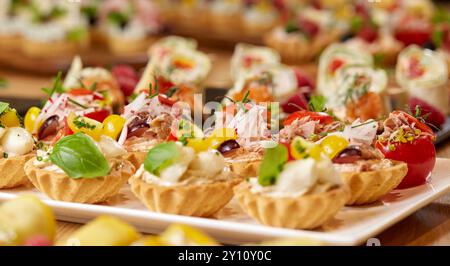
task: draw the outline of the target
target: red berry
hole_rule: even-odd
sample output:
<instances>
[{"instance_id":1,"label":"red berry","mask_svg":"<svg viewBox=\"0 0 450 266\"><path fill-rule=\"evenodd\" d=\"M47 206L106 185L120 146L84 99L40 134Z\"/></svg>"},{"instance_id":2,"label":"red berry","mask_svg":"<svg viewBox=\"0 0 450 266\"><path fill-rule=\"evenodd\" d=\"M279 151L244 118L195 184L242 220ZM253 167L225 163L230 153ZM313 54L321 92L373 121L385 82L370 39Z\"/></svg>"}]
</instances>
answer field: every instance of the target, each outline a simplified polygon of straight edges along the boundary
<instances>
[{"instance_id":1,"label":"red berry","mask_svg":"<svg viewBox=\"0 0 450 266\"><path fill-rule=\"evenodd\" d=\"M116 78L123 93L125 97L126 97L130 96L133 92L138 82L138 80L134 78L125 76L118 76Z\"/></svg>"},{"instance_id":2,"label":"red berry","mask_svg":"<svg viewBox=\"0 0 450 266\"><path fill-rule=\"evenodd\" d=\"M416 106L420 106L422 110L422 115L426 115L429 114L426 118L426 122L427 122L437 127L438 127L442 126L445 122L446 119L445 115L433 106L422 100L418 98L414 97L412 97L409 101L409 107L412 113L414 113L416 108Z\"/></svg>"},{"instance_id":3,"label":"red berry","mask_svg":"<svg viewBox=\"0 0 450 266\"><path fill-rule=\"evenodd\" d=\"M138 76L135 70L131 66L127 65L117 65L113 67L111 71L112 73L116 78L120 76L124 76L132 78L138 79Z\"/></svg>"},{"instance_id":4,"label":"red berry","mask_svg":"<svg viewBox=\"0 0 450 266\"><path fill-rule=\"evenodd\" d=\"M52 243L48 238L48 237L41 235L37 235L27 239L24 244L24 246L51 246L52 244Z\"/></svg>"}]
</instances>

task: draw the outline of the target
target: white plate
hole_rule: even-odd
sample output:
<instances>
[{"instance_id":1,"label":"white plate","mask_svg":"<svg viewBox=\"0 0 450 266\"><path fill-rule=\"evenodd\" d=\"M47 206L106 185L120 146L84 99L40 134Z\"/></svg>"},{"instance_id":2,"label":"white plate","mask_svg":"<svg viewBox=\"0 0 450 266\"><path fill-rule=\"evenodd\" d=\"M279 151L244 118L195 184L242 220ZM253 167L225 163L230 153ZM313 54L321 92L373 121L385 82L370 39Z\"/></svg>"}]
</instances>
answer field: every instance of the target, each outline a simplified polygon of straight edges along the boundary
<instances>
[{"instance_id":1,"label":"white plate","mask_svg":"<svg viewBox=\"0 0 450 266\"><path fill-rule=\"evenodd\" d=\"M51 200L35 190L28 190L40 197L53 208L59 220L82 223L90 220L102 214L114 215L132 224L145 233L158 233L164 230L170 223L181 223L194 226L203 230L220 241L233 244L255 242L276 238L297 238L306 237L316 239L332 245L357 245L378 234L389 227L448 192L450 192L450 159L438 159L434 170L428 183L414 188L394 191L384 197L381 202L369 206L359 207L345 207L335 217L319 230L314 231L285 229L259 225L243 212L233 200L213 218L200 218L157 213L148 211L130 192L128 186L124 187L119 195L104 205L96 205L72 203ZM23 189L0 190L0 201L4 201L15 197L19 194L28 191Z\"/></svg>"}]
</instances>

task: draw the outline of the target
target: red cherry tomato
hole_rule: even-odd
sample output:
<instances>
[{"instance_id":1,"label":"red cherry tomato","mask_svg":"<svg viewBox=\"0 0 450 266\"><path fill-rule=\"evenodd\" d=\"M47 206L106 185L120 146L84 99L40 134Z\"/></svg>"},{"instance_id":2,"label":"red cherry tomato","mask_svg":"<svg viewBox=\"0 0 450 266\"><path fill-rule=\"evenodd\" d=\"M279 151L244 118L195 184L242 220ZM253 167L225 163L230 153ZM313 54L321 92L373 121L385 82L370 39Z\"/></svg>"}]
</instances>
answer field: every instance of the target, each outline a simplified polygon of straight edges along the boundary
<instances>
[{"instance_id":1,"label":"red cherry tomato","mask_svg":"<svg viewBox=\"0 0 450 266\"><path fill-rule=\"evenodd\" d=\"M179 139L171 132L167 138L167 141L176 141Z\"/></svg>"},{"instance_id":2,"label":"red cherry tomato","mask_svg":"<svg viewBox=\"0 0 450 266\"><path fill-rule=\"evenodd\" d=\"M160 93L159 95L158 93L158 99L161 104L164 104L169 106L173 106L177 101L177 100L170 98L165 94Z\"/></svg>"},{"instance_id":3,"label":"red cherry tomato","mask_svg":"<svg viewBox=\"0 0 450 266\"><path fill-rule=\"evenodd\" d=\"M91 95L95 96L92 98L95 100L103 100L104 98L103 96L98 93L95 93L91 90L84 88L77 88L69 90L69 94L70 94L74 96L82 96Z\"/></svg>"},{"instance_id":4,"label":"red cherry tomato","mask_svg":"<svg viewBox=\"0 0 450 266\"><path fill-rule=\"evenodd\" d=\"M358 37L361 39L365 40L367 42L371 43L375 41L378 37L378 32L376 28L372 26L368 25L361 28L356 35Z\"/></svg>"},{"instance_id":5,"label":"red cherry tomato","mask_svg":"<svg viewBox=\"0 0 450 266\"><path fill-rule=\"evenodd\" d=\"M104 121L106 117L110 115L110 111L105 109L101 109L103 110L96 111L89 113L85 114L84 116L95 120L99 122L103 122L103 119Z\"/></svg>"},{"instance_id":6,"label":"red cherry tomato","mask_svg":"<svg viewBox=\"0 0 450 266\"><path fill-rule=\"evenodd\" d=\"M389 159L406 162L408 166L408 172L398 188L407 188L417 186L425 183L427 179L434 167L436 159L436 153L434 145L431 139L427 136L423 136L416 139L411 143L394 143L392 147L385 143L377 142L376 147Z\"/></svg>"},{"instance_id":7,"label":"red cherry tomato","mask_svg":"<svg viewBox=\"0 0 450 266\"><path fill-rule=\"evenodd\" d=\"M301 17L298 21L299 28L311 38L313 38L319 33L320 29L318 25L314 22L310 20L302 18Z\"/></svg>"},{"instance_id":8,"label":"red cherry tomato","mask_svg":"<svg viewBox=\"0 0 450 266\"><path fill-rule=\"evenodd\" d=\"M292 124L295 120L304 118L305 117L309 117L311 121L312 120L314 121L318 121L322 124L326 125L334 122L333 117L325 113L321 112L314 112L305 110L301 110L293 113L285 119L284 124L283 122L284 126L286 126Z\"/></svg>"},{"instance_id":9,"label":"red cherry tomato","mask_svg":"<svg viewBox=\"0 0 450 266\"><path fill-rule=\"evenodd\" d=\"M279 143L283 145L287 148L288 152L288 161L292 161L296 159L291 155L291 146L289 142L282 141Z\"/></svg>"},{"instance_id":10,"label":"red cherry tomato","mask_svg":"<svg viewBox=\"0 0 450 266\"><path fill-rule=\"evenodd\" d=\"M66 136L73 135L74 133L70 128L68 125L67 120L67 118L64 118L64 136Z\"/></svg>"}]
</instances>

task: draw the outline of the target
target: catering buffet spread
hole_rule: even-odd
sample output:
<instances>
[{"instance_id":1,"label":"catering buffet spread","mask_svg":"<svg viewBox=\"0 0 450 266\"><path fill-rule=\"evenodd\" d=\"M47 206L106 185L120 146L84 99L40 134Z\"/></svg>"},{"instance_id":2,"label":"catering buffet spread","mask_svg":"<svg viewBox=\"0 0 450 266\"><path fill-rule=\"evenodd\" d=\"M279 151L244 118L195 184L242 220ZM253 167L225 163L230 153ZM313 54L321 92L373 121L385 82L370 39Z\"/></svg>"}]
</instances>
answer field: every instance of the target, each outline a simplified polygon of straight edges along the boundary
<instances>
[{"instance_id":1,"label":"catering buffet spread","mask_svg":"<svg viewBox=\"0 0 450 266\"><path fill-rule=\"evenodd\" d=\"M91 0L77 4L60 1L2 1L0 17L0 44L2 51L13 51L34 59L70 55L73 59L66 74L58 73L48 88L42 106L33 106L21 117L10 103L0 101L0 200L5 201L0 208L0 245L214 245L219 243L193 227L202 229L222 242L245 243L321 245L357 245L450 191L450 160L435 157L436 133L447 129L449 109L450 14L436 8L431 1L247 1L227 0L199 1ZM242 39L260 40L259 44L237 43L229 60L232 85L212 104L201 99L205 89L205 81L214 65L209 55L202 52L195 39L167 34L171 27L201 33L207 23L209 31L228 36L239 31ZM141 73L129 65L85 67L79 54L93 45L100 45L116 55L147 51L148 63ZM55 241L55 216L61 220L83 222L99 217L78 230L65 241ZM315 68L314 75L302 70L305 63ZM27 223L15 223L10 217L23 217ZM138 231L161 235L141 237ZM215 111L205 115L203 105Z\"/></svg>"}]
</instances>

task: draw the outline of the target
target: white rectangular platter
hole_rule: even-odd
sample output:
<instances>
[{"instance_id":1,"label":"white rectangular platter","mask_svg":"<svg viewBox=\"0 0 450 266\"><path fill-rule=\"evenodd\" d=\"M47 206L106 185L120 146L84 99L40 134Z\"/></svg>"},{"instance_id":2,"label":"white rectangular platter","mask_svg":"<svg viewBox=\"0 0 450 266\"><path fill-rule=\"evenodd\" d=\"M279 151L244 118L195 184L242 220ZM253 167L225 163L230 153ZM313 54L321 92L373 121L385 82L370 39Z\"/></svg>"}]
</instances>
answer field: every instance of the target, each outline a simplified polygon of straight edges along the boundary
<instances>
[{"instance_id":1,"label":"white rectangular platter","mask_svg":"<svg viewBox=\"0 0 450 266\"><path fill-rule=\"evenodd\" d=\"M434 170L428 183L417 187L403 190L396 190L387 195L378 203L361 207L345 207L330 221L320 229L314 231L285 229L259 225L241 210L234 200L212 218L200 218L157 213L148 211L130 192L128 185L122 189L119 195L102 205L96 205L72 203L51 200L34 189L16 189L0 191L0 202L16 197L19 193L32 193L38 195L46 203L53 208L59 220L82 223L104 214L116 216L132 224L144 233L159 233L172 223L180 223L190 225L201 229L223 243L235 244L257 242L277 238L312 238L331 245L356 245L364 243L369 238L375 236L394 224L443 195L450 192L450 159L438 159Z\"/></svg>"}]
</instances>

